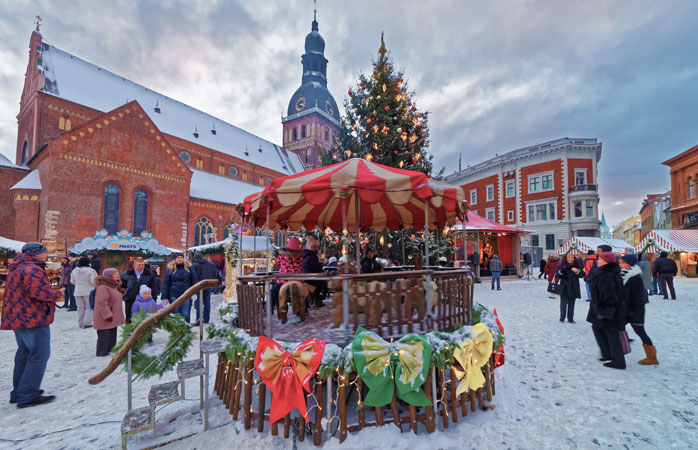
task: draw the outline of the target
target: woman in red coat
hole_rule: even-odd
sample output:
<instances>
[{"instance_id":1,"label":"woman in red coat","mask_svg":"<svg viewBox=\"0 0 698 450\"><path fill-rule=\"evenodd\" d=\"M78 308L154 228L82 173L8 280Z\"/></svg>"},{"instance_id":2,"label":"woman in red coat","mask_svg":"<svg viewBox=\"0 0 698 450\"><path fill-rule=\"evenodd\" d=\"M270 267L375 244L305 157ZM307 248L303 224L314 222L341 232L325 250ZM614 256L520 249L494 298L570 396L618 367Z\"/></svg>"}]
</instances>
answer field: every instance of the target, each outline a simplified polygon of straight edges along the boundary
<instances>
[{"instance_id":1,"label":"woman in red coat","mask_svg":"<svg viewBox=\"0 0 698 450\"><path fill-rule=\"evenodd\" d=\"M93 326L97 331L97 341L96 356L108 356L111 350L116 345L117 332L117 328L125 323L125 319L122 302L125 291L121 286L122 284L118 271L112 267L104 270L102 275L95 278L96 291L95 294L95 305L93 317Z\"/></svg>"},{"instance_id":2,"label":"woman in red coat","mask_svg":"<svg viewBox=\"0 0 698 450\"><path fill-rule=\"evenodd\" d=\"M546 265L544 270L546 275L549 282L554 282L554 278L559 264L559 260L554 256L551 256L549 261Z\"/></svg>"}]
</instances>

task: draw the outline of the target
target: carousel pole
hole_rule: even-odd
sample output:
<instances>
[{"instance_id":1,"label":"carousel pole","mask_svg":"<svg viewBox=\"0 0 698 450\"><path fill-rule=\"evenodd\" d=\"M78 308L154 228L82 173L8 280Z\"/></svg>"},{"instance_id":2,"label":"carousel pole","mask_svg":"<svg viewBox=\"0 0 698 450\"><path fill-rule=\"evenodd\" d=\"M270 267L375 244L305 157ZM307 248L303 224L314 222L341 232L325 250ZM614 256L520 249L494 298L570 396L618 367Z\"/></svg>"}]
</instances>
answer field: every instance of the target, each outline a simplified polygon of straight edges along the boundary
<instances>
[{"instance_id":1,"label":"carousel pole","mask_svg":"<svg viewBox=\"0 0 698 450\"><path fill-rule=\"evenodd\" d=\"M467 263L467 249L466 232L466 228L465 223L467 212L463 215L462 224L462 228L463 250L463 255L464 259L463 263L463 267L466 267Z\"/></svg>"},{"instance_id":2,"label":"carousel pole","mask_svg":"<svg viewBox=\"0 0 698 450\"><path fill-rule=\"evenodd\" d=\"M271 201L267 201L266 222L265 224L266 230L265 236L267 237L267 258L265 279L264 283L267 308L268 334L269 338L273 337L272 326L272 301L270 289L270 282L269 278L270 268L270 258L271 254L269 246L269 225L270 205ZM256 243L256 236L255 241Z\"/></svg>"},{"instance_id":3,"label":"carousel pole","mask_svg":"<svg viewBox=\"0 0 698 450\"><path fill-rule=\"evenodd\" d=\"M344 237L342 241L344 252L343 256L347 256L346 269L346 273L342 281L342 297L343 315L344 341L344 345L348 345L350 337L349 334L349 315L348 311L349 307L349 296L348 292L349 288L349 282L346 277L349 273L349 257L346 245L346 236L344 236L344 231L347 227L346 212L347 207L346 203L346 199L342 199L342 234Z\"/></svg>"},{"instance_id":4,"label":"carousel pole","mask_svg":"<svg viewBox=\"0 0 698 450\"><path fill-rule=\"evenodd\" d=\"M429 229L428 225L429 223L428 219L429 215L428 213L429 207L429 200L428 197L425 201L425 217L424 232L425 240L424 238L425 248L425 262L424 269L428 269L429 265ZM430 317L432 316L432 279L430 274L425 275L426 287L426 300L427 316Z\"/></svg>"},{"instance_id":5,"label":"carousel pole","mask_svg":"<svg viewBox=\"0 0 698 450\"><path fill-rule=\"evenodd\" d=\"M360 212L358 191L355 191L355 209L356 231L356 239L355 241L356 247L355 251L356 255L356 267L357 271L360 271L360 241L359 243L360 235L360 223L361 225L360 216Z\"/></svg>"},{"instance_id":6,"label":"carousel pole","mask_svg":"<svg viewBox=\"0 0 698 450\"><path fill-rule=\"evenodd\" d=\"M402 237L401 241L402 245L402 266L405 266L405 260L406 262L405 255L405 233L404 226L401 231L401 235Z\"/></svg>"}]
</instances>

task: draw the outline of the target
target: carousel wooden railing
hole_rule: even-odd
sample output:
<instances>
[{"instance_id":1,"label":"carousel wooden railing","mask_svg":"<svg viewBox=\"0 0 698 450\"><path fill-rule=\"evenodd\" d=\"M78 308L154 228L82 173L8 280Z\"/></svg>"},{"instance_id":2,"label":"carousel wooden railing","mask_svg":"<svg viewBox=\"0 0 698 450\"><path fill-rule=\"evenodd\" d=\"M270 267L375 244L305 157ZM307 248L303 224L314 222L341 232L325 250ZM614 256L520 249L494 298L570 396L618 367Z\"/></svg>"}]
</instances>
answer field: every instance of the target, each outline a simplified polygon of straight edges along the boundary
<instances>
[{"instance_id":1,"label":"carousel wooden railing","mask_svg":"<svg viewBox=\"0 0 698 450\"><path fill-rule=\"evenodd\" d=\"M88 380L89 384L94 385L99 384L118 368L123 359L127 357L128 353L141 335L151 326L159 320L176 311L180 305L203 289L215 287L219 284L217 280L203 280L186 290L178 299L171 303L166 307L149 316L135 328L132 334L126 342L112 358L106 367L100 372Z\"/></svg>"},{"instance_id":2,"label":"carousel wooden railing","mask_svg":"<svg viewBox=\"0 0 698 450\"><path fill-rule=\"evenodd\" d=\"M354 373L347 376L340 372L324 379L316 375L312 383L312 394L306 394L306 403L309 413L308 423L300 416L292 420L291 414L268 427L269 415L267 407L267 390L253 366L253 360L247 360L237 364L232 363L221 353L219 357L214 389L234 420L242 420L245 429L251 429L254 423L258 432L265 432L265 425L273 436L279 436L279 427L283 427L283 437L288 439L293 431L300 442L305 439L306 428L312 432L314 446L322 445L323 437L339 434L340 444L348 435L368 427L393 424L403 431L403 426L417 434L420 423L428 433L435 432L437 421L445 428L473 412L478 408L485 409L485 402L491 402L495 393L494 354L482 369L486 381L483 387L456 395L457 379L454 371L450 368L433 370L422 387L433 406L420 408L404 403L394 396L387 412L382 408L365 407L352 414L367 391L360 377ZM323 417L327 420L323 429Z\"/></svg>"},{"instance_id":3,"label":"carousel wooden railing","mask_svg":"<svg viewBox=\"0 0 698 450\"><path fill-rule=\"evenodd\" d=\"M429 270L352 275L343 275L328 277L315 274L271 274L240 277L238 281L238 301L240 326L255 335L269 335L270 326L264 287L270 286L279 279L293 281L308 281L315 280L328 282L334 292L335 326L339 326L344 314L342 298L344 281L348 281L348 321L350 335L360 326L373 330L383 337L395 337L414 332L425 332L433 329L450 330L459 324L468 324L472 321L473 298L473 277L471 271L465 269ZM427 307L426 295L429 282L432 290L431 310Z\"/></svg>"}]
</instances>

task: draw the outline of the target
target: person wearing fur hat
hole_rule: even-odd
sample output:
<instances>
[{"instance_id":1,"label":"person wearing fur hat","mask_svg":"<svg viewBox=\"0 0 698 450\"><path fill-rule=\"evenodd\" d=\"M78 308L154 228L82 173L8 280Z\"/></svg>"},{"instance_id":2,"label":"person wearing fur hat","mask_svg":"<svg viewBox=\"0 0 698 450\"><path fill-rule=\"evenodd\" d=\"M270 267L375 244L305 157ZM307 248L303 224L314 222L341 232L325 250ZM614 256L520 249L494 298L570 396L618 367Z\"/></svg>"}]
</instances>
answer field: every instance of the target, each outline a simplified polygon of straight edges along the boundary
<instances>
[{"instance_id":1,"label":"person wearing fur hat","mask_svg":"<svg viewBox=\"0 0 698 450\"><path fill-rule=\"evenodd\" d=\"M191 268L191 264L184 259L184 255L180 251L173 254L174 260L168 263L163 285L162 288L162 299L167 300L171 303L175 301L188 289L198 282L196 275ZM188 324L190 321L191 305L192 303L191 298L187 298L179 307L176 312L183 316Z\"/></svg>"},{"instance_id":2,"label":"person wearing fur hat","mask_svg":"<svg viewBox=\"0 0 698 450\"><path fill-rule=\"evenodd\" d=\"M288 273L302 273L302 265L303 261L301 244L298 238L292 237L287 240L286 247L280 248L276 261L279 273ZM279 292L282 286L287 280L278 279L271 289L272 307L272 313L278 304Z\"/></svg>"},{"instance_id":3,"label":"person wearing fur hat","mask_svg":"<svg viewBox=\"0 0 698 450\"><path fill-rule=\"evenodd\" d=\"M570 251L558 266L556 275L559 279L562 290L560 294L560 322L564 322L566 316L569 323L575 323L574 318L574 308L576 299L581 298L581 293L579 279L584 277L585 273L579 261Z\"/></svg>"},{"instance_id":4,"label":"person wearing fur hat","mask_svg":"<svg viewBox=\"0 0 698 450\"><path fill-rule=\"evenodd\" d=\"M16 403L18 407L24 408L52 401L56 398L52 395L42 395L44 391L40 388L50 354L51 346L50 326L54 320L56 302L62 301L65 289L53 290L46 274L45 267L48 258L47 247L37 242L30 242L25 244L8 268L0 330L13 330L17 345L15 356L12 382L13 388L10 394L10 403Z\"/></svg>"},{"instance_id":5,"label":"person wearing fur hat","mask_svg":"<svg viewBox=\"0 0 698 450\"><path fill-rule=\"evenodd\" d=\"M627 304L626 320L641 339L646 358L639 361L639 364L646 365L657 365L656 350L651 340L644 329L645 305L648 301L647 289L645 287L642 270L639 266L637 257L633 254L628 254L621 257L620 261L621 275L623 281L624 297Z\"/></svg>"},{"instance_id":6,"label":"person wearing fur hat","mask_svg":"<svg viewBox=\"0 0 698 450\"><path fill-rule=\"evenodd\" d=\"M121 286L121 279L116 268L108 268L103 271L102 275L95 278L96 289L95 296L95 308L93 316L93 325L97 333L96 356L109 356L111 349L116 345L118 326L125 324L125 319L122 302L123 295L126 291Z\"/></svg>"},{"instance_id":7,"label":"person wearing fur hat","mask_svg":"<svg viewBox=\"0 0 698 450\"><path fill-rule=\"evenodd\" d=\"M601 361L605 361L604 366L617 369L625 369L626 365L619 333L624 330L626 312L623 300L623 286L616 255L611 252L603 252L598 255L597 266L591 284L591 292L592 296L587 321L591 323L593 332L601 352Z\"/></svg>"},{"instance_id":8,"label":"person wearing fur hat","mask_svg":"<svg viewBox=\"0 0 698 450\"><path fill-rule=\"evenodd\" d=\"M90 266L89 257L83 256L78 260L78 267L71 272L70 281L74 286L74 294L76 299L78 316L78 323L80 328L88 328L92 326L92 312L89 301L90 293L95 287L95 278L99 275Z\"/></svg>"}]
</instances>

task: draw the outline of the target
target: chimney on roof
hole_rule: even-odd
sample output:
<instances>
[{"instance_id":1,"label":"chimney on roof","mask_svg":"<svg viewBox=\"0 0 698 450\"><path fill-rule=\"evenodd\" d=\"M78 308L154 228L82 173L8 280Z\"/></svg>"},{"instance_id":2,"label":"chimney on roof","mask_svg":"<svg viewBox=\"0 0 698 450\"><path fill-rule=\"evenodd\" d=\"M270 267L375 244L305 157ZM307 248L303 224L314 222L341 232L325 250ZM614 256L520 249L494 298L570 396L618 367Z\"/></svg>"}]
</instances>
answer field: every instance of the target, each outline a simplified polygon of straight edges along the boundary
<instances>
[{"instance_id":1,"label":"chimney on roof","mask_svg":"<svg viewBox=\"0 0 698 450\"><path fill-rule=\"evenodd\" d=\"M261 153L263 152L263 150L261 144L260 142L258 150L260 154Z\"/></svg>"},{"instance_id":2,"label":"chimney on roof","mask_svg":"<svg viewBox=\"0 0 698 450\"><path fill-rule=\"evenodd\" d=\"M212 125L211 133L214 135L216 135L216 133L215 124Z\"/></svg>"},{"instance_id":3,"label":"chimney on roof","mask_svg":"<svg viewBox=\"0 0 698 450\"><path fill-rule=\"evenodd\" d=\"M198 130L198 126L195 126L195 131L194 129L193 136L196 138L200 137L199 136Z\"/></svg>"},{"instance_id":4,"label":"chimney on roof","mask_svg":"<svg viewBox=\"0 0 698 450\"><path fill-rule=\"evenodd\" d=\"M244 156L249 156L249 152L247 146L246 146L244 154L246 155Z\"/></svg>"},{"instance_id":5,"label":"chimney on roof","mask_svg":"<svg viewBox=\"0 0 698 450\"><path fill-rule=\"evenodd\" d=\"M156 104L154 108L154 111L157 113L161 113L161 112L158 101L156 99Z\"/></svg>"}]
</instances>

